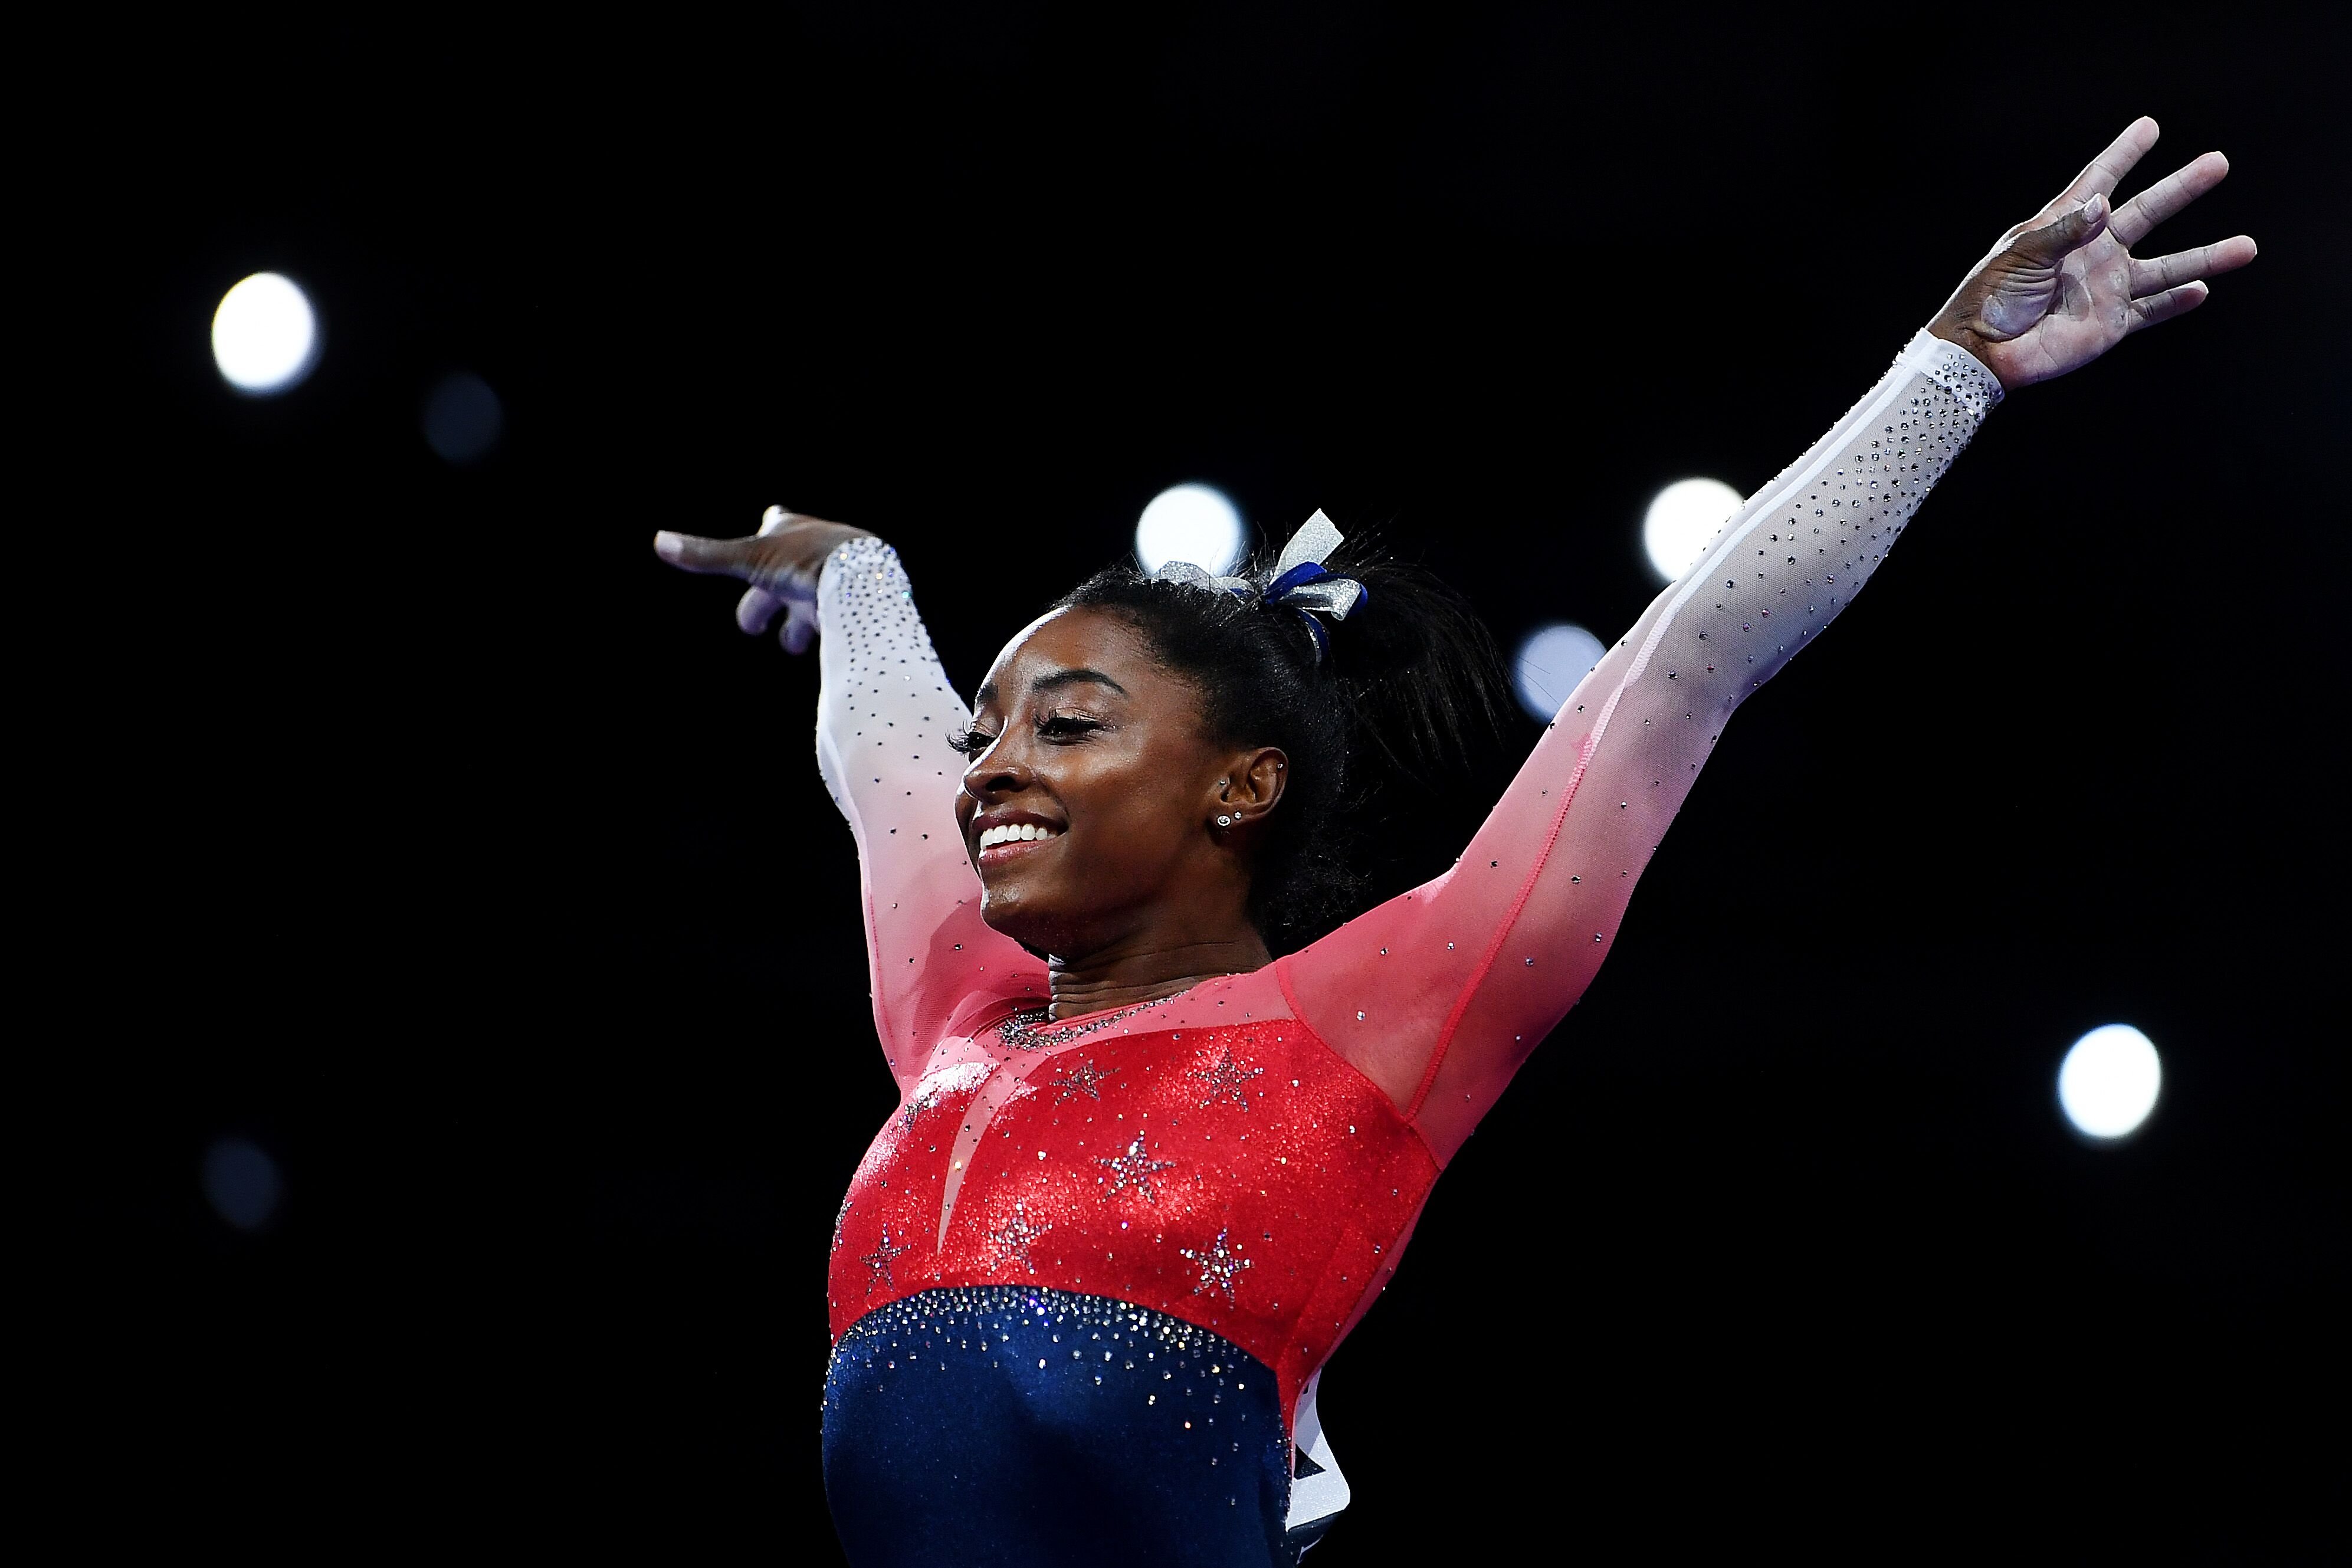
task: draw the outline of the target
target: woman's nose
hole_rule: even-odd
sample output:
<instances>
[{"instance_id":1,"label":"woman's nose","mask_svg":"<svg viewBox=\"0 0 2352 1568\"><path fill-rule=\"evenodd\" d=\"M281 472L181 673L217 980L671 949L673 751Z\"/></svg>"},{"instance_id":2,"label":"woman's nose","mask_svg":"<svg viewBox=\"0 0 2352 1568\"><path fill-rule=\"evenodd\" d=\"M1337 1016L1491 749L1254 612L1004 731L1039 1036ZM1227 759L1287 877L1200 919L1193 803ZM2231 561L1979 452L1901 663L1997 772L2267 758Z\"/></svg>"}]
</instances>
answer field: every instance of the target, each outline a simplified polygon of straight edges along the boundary
<instances>
[{"instance_id":1,"label":"woman's nose","mask_svg":"<svg viewBox=\"0 0 2352 1568\"><path fill-rule=\"evenodd\" d=\"M1034 773L1016 758L1003 754L1000 747L973 762L962 774L962 787L967 794L984 803L993 798L1018 793L1034 782Z\"/></svg>"}]
</instances>

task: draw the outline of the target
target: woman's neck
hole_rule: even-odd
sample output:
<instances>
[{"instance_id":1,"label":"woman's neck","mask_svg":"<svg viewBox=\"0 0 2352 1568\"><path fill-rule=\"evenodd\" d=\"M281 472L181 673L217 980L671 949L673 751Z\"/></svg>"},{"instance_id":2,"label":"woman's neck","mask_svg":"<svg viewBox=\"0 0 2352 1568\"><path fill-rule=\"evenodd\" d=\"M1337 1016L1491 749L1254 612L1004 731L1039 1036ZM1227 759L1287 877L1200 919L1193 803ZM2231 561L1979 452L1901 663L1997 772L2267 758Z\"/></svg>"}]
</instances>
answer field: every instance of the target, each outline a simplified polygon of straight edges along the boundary
<instances>
[{"instance_id":1,"label":"woman's neck","mask_svg":"<svg viewBox=\"0 0 2352 1568\"><path fill-rule=\"evenodd\" d=\"M1056 1021L1108 1009L1159 1000L1176 994L1207 980L1257 970L1272 961L1263 939L1254 930L1227 938L1193 941L1167 945L1117 946L1076 960L1052 959L1049 963L1051 994L1050 1016Z\"/></svg>"}]
</instances>

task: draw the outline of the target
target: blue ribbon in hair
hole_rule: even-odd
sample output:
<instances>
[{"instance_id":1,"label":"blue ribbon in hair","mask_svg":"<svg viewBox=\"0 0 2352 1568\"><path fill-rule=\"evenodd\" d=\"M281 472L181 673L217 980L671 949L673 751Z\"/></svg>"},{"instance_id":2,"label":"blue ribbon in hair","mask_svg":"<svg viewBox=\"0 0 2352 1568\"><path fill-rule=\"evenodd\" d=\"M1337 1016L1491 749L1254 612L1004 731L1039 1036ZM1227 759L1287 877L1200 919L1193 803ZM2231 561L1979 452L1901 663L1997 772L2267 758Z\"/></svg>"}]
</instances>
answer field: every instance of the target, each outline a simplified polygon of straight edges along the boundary
<instances>
[{"instance_id":1,"label":"blue ribbon in hair","mask_svg":"<svg viewBox=\"0 0 2352 1568\"><path fill-rule=\"evenodd\" d=\"M1318 659L1328 651L1328 636L1318 614L1340 621L1369 598L1369 589L1358 580L1330 571L1321 563L1344 538L1319 509L1286 545L1276 562L1275 577L1262 591L1240 576L1214 576L1192 562L1170 561L1152 574L1153 579L1255 597L1266 605L1286 607L1297 613L1316 640Z\"/></svg>"}]
</instances>

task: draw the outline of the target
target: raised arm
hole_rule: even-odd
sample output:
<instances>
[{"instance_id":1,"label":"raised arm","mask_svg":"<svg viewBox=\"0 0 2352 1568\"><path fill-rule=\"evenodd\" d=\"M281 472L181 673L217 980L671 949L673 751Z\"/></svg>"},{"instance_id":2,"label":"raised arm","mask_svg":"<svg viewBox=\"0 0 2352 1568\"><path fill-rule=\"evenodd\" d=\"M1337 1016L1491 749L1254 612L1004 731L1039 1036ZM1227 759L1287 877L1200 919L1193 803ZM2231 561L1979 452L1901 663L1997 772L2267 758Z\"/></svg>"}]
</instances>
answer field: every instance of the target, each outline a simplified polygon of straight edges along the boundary
<instances>
[{"instance_id":1,"label":"raised arm","mask_svg":"<svg viewBox=\"0 0 2352 1568\"><path fill-rule=\"evenodd\" d=\"M1737 705L1816 637L1857 593L2005 389L2074 369L2134 331L2201 303L2205 276L2252 259L2252 242L2241 238L2150 262L2134 261L2123 245L2218 181L2228 165L2211 153L2116 210L2107 205L2115 183L2155 140L2153 121L2141 121L2036 218L2011 232L1844 418L1728 520L1699 563L1665 590L1570 696L1491 816L1453 869L1281 963L1286 993L1303 1018L1389 1091L1444 1160L1452 1155L1532 1049L1578 999L1608 951L1634 885Z\"/></svg>"},{"instance_id":2,"label":"raised arm","mask_svg":"<svg viewBox=\"0 0 2352 1568\"><path fill-rule=\"evenodd\" d=\"M1045 991L1043 965L982 922L979 888L951 814L961 763L945 742L970 721L931 646L895 550L868 532L772 510L760 536L726 542L665 533L656 542L664 558L688 570L727 573L749 583L737 616L746 632L762 632L781 609L788 613L782 639L795 651L821 633L817 746L821 772L858 846L875 1026L894 1076L904 1089L920 1078L926 1052L955 1016L1002 996Z\"/></svg>"}]
</instances>

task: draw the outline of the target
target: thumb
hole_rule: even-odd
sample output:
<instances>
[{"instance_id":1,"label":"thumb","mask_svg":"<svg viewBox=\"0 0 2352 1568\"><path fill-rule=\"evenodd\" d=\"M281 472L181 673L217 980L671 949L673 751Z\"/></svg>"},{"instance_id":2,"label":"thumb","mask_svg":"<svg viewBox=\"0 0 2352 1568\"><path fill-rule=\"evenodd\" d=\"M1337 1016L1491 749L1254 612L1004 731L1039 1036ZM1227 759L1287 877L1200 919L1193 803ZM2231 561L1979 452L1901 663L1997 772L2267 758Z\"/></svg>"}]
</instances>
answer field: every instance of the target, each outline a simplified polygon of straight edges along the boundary
<instances>
[{"instance_id":1,"label":"thumb","mask_svg":"<svg viewBox=\"0 0 2352 1568\"><path fill-rule=\"evenodd\" d=\"M2047 225L2018 234L2011 247L2025 259L2042 264L2054 264L2105 231L2113 212L2104 195L2095 195Z\"/></svg>"},{"instance_id":2,"label":"thumb","mask_svg":"<svg viewBox=\"0 0 2352 1568\"><path fill-rule=\"evenodd\" d=\"M659 557L682 570L700 574L724 574L747 576L753 568L751 548L757 539L712 539L660 530L655 536L654 548Z\"/></svg>"}]
</instances>

